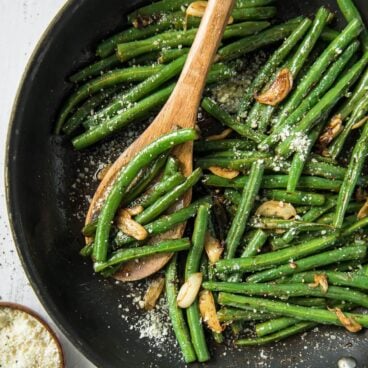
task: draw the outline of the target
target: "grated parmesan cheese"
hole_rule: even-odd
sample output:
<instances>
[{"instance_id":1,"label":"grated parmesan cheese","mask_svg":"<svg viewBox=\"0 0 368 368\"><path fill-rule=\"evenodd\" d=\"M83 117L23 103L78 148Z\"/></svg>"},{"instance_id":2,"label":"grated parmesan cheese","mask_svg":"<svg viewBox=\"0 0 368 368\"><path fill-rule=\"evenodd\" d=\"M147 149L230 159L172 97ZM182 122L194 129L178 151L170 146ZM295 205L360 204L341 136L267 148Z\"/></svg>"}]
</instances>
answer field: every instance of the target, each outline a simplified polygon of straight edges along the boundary
<instances>
[{"instance_id":1,"label":"grated parmesan cheese","mask_svg":"<svg viewBox=\"0 0 368 368\"><path fill-rule=\"evenodd\" d=\"M0 367L13 368L59 368L63 366L63 359L57 343L52 335L41 322L31 315L23 311L7 307L0 308Z\"/></svg>"}]
</instances>

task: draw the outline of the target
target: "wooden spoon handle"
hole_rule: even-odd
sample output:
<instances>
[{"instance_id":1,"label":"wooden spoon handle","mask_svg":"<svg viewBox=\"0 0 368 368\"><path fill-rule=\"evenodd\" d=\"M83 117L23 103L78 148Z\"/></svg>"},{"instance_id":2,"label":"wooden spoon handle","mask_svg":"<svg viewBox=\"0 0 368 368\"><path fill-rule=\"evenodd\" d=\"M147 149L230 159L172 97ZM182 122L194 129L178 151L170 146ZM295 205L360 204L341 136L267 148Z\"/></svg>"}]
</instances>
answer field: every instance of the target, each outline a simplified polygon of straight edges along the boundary
<instances>
[{"instance_id":1,"label":"wooden spoon handle","mask_svg":"<svg viewBox=\"0 0 368 368\"><path fill-rule=\"evenodd\" d=\"M182 127L193 127L193 122L195 122L198 109L208 73L211 67L225 28L228 22L235 0L209 0L208 5L202 20L197 34L189 53L188 58L180 77L177 85L164 109L165 113L172 116L173 111L180 111L180 114L176 114L176 124ZM176 103L174 104L170 103L173 99Z\"/></svg>"}]
</instances>

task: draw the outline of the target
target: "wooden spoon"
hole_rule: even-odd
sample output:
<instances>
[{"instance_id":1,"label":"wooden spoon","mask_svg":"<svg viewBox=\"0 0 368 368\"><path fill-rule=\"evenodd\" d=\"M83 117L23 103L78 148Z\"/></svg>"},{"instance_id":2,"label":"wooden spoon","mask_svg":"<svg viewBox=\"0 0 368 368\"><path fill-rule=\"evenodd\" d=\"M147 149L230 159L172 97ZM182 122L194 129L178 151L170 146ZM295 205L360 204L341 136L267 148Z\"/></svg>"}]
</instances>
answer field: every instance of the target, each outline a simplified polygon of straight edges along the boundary
<instances>
[{"instance_id":1,"label":"wooden spoon","mask_svg":"<svg viewBox=\"0 0 368 368\"><path fill-rule=\"evenodd\" d=\"M126 149L109 169L96 191L87 214L86 223L88 224L99 210L101 204L106 196L107 190L111 186L120 170L143 148L161 136L172 131L175 127L188 128L194 128L197 120L197 113L208 73L213 61L232 10L235 0L210 0L207 7L195 39L178 82L169 99L158 115L148 128ZM170 260L172 254L161 254L145 258L138 262L128 262L124 264L120 271L113 276L122 281L130 281L142 279L158 271ZM173 154L180 162L185 176L191 175L192 169L193 143L187 143L175 148ZM180 238L183 234L186 225L181 225L164 234L160 235L159 239ZM191 200L191 191L177 204L176 209L188 205ZM157 242L158 237L154 237L152 241Z\"/></svg>"}]
</instances>

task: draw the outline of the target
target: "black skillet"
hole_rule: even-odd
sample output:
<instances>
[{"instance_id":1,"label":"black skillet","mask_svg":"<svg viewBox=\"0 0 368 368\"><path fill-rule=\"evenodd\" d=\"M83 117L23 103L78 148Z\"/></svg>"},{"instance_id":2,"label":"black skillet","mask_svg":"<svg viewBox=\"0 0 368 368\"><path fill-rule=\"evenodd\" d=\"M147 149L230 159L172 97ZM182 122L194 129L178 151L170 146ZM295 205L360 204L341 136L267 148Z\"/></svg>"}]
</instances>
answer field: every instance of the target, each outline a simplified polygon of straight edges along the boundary
<instances>
[{"instance_id":1,"label":"black skillet","mask_svg":"<svg viewBox=\"0 0 368 368\"><path fill-rule=\"evenodd\" d=\"M91 181L91 172L84 172L90 165L96 169L97 164L90 156L97 158L102 154L101 149L93 149L83 154L75 153L66 139L52 136L51 130L61 103L71 89L71 85L65 82L67 76L90 60L97 41L121 28L127 13L148 1L130 0L72 0L60 11L40 42L27 69L15 103L9 131L6 167L6 181L8 206L15 239L21 260L35 291L51 316L66 335L87 357L99 367L182 367L177 346L167 341L161 348L149 348L149 340L139 339L139 332L130 330L128 323L121 318L122 311L118 306L131 304L123 296L130 290L127 285L117 285L112 281L103 281L92 274L90 266L77 254L83 242L80 232L82 221L73 215L88 208L85 195L91 194L96 183ZM368 367L368 333L353 335L338 329L322 327L302 337L298 336L272 346L238 350L212 345L213 358L207 367L299 367L328 368L337 366L337 361L342 357L353 356L358 363L358 367ZM280 16L286 19L296 15L313 13L322 4L336 11L335 0L322 1L314 0L285 0L278 3ZM356 0L367 21L368 19L368 0ZM120 152L126 144L126 137L121 136L114 145Z\"/></svg>"}]
</instances>

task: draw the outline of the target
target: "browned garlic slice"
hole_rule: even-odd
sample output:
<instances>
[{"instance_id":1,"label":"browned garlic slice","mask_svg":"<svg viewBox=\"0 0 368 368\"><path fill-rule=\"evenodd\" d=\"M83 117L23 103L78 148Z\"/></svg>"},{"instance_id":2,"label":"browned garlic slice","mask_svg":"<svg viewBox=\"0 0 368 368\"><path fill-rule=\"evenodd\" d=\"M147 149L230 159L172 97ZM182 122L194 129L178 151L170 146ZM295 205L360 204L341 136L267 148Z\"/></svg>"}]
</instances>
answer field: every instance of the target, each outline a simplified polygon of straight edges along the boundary
<instances>
[{"instance_id":1,"label":"browned garlic slice","mask_svg":"<svg viewBox=\"0 0 368 368\"><path fill-rule=\"evenodd\" d=\"M222 132L220 134L212 135L206 138L207 141L215 141L224 139L230 135L233 131L233 130L229 128L227 129L226 129Z\"/></svg>"},{"instance_id":2,"label":"browned garlic slice","mask_svg":"<svg viewBox=\"0 0 368 368\"><path fill-rule=\"evenodd\" d=\"M367 122L368 118L368 116L365 117L352 126L353 131L355 129L361 128L360 127L362 126Z\"/></svg>"},{"instance_id":3,"label":"browned garlic slice","mask_svg":"<svg viewBox=\"0 0 368 368\"><path fill-rule=\"evenodd\" d=\"M210 262L210 263L214 264L215 263L220 259L224 249L221 244L219 240L215 238L208 232L206 233L205 242L205 250Z\"/></svg>"},{"instance_id":4,"label":"browned garlic slice","mask_svg":"<svg viewBox=\"0 0 368 368\"><path fill-rule=\"evenodd\" d=\"M329 287L328 282L327 276L324 274L314 274L314 283L309 284L308 286L312 288L316 288L320 286L323 293L325 293L327 292Z\"/></svg>"},{"instance_id":5,"label":"browned garlic slice","mask_svg":"<svg viewBox=\"0 0 368 368\"><path fill-rule=\"evenodd\" d=\"M131 215L127 209L123 209L121 210L120 210L116 219L116 223L118 228L127 235L131 236L137 240L143 240L147 238L148 237L148 233L146 229L140 224L132 219Z\"/></svg>"},{"instance_id":6,"label":"browned garlic slice","mask_svg":"<svg viewBox=\"0 0 368 368\"><path fill-rule=\"evenodd\" d=\"M280 70L275 79L265 92L263 92L259 95L254 98L260 103L268 105L275 106L286 98L291 90L293 86L293 77L289 69L284 68Z\"/></svg>"},{"instance_id":7,"label":"browned garlic slice","mask_svg":"<svg viewBox=\"0 0 368 368\"><path fill-rule=\"evenodd\" d=\"M328 124L325 128L323 134L319 137L319 141L322 145L323 146L327 146L340 132L342 128L342 118L340 114L338 114L333 116Z\"/></svg>"},{"instance_id":8,"label":"browned garlic slice","mask_svg":"<svg viewBox=\"0 0 368 368\"><path fill-rule=\"evenodd\" d=\"M186 16L203 17L204 14L206 10L208 3L208 1L195 1L191 3L190 3L187 9L186 10ZM228 23L228 24L232 24L234 21L233 17L230 16Z\"/></svg>"},{"instance_id":9,"label":"browned garlic slice","mask_svg":"<svg viewBox=\"0 0 368 368\"><path fill-rule=\"evenodd\" d=\"M236 170L219 167L215 166L212 166L207 169L210 171L214 174L221 177L228 179L232 179L236 177L240 174L240 172Z\"/></svg>"},{"instance_id":10,"label":"browned garlic slice","mask_svg":"<svg viewBox=\"0 0 368 368\"><path fill-rule=\"evenodd\" d=\"M223 330L218 318L214 298L212 292L208 290L202 290L199 295L199 308L202 319L206 324L210 330L217 333L221 333Z\"/></svg>"},{"instance_id":11,"label":"browned garlic slice","mask_svg":"<svg viewBox=\"0 0 368 368\"><path fill-rule=\"evenodd\" d=\"M271 200L265 202L258 207L256 211L256 215L262 216L265 217L274 217L281 218L286 220L291 219L296 217L297 213L294 207L289 203L278 201Z\"/></svg>"},{"instance_id":12,"label":"browned garlic slice","mask_svg":"<svg viewBox=\"0 0 368 368\"><path fill-rule=\"evenodd\" d=\"M362 330L362 326L356 321L351 317L347 316L343 313L341 309L337 307L329 310L334 311L337 317L341 323L349 332L356 333Z\"/></svg>"},{"instance_id":13,"label":"browned garlic slice","mask_svg":"<svg viewBox=\"0 0 368 368\"><path fill-rule=\"evenodd\" d=\"M135 216L139 214L144 210L143 206L139 205L129 208L126 209L131 216Z\"/></svg>"},{"instance_id":14,"label":"browned garlic slice","mask_svg":"<svg viewBox=\"0 0 368 368\"><path fill-rule=\"evenodd\" d=\"M154 308L159 298L163 291L165 283L165 278L161 276L151 282L145 294L143 301L143 305L144 309L149 310L155 309Z\"/></svg>"}]
</instances>

